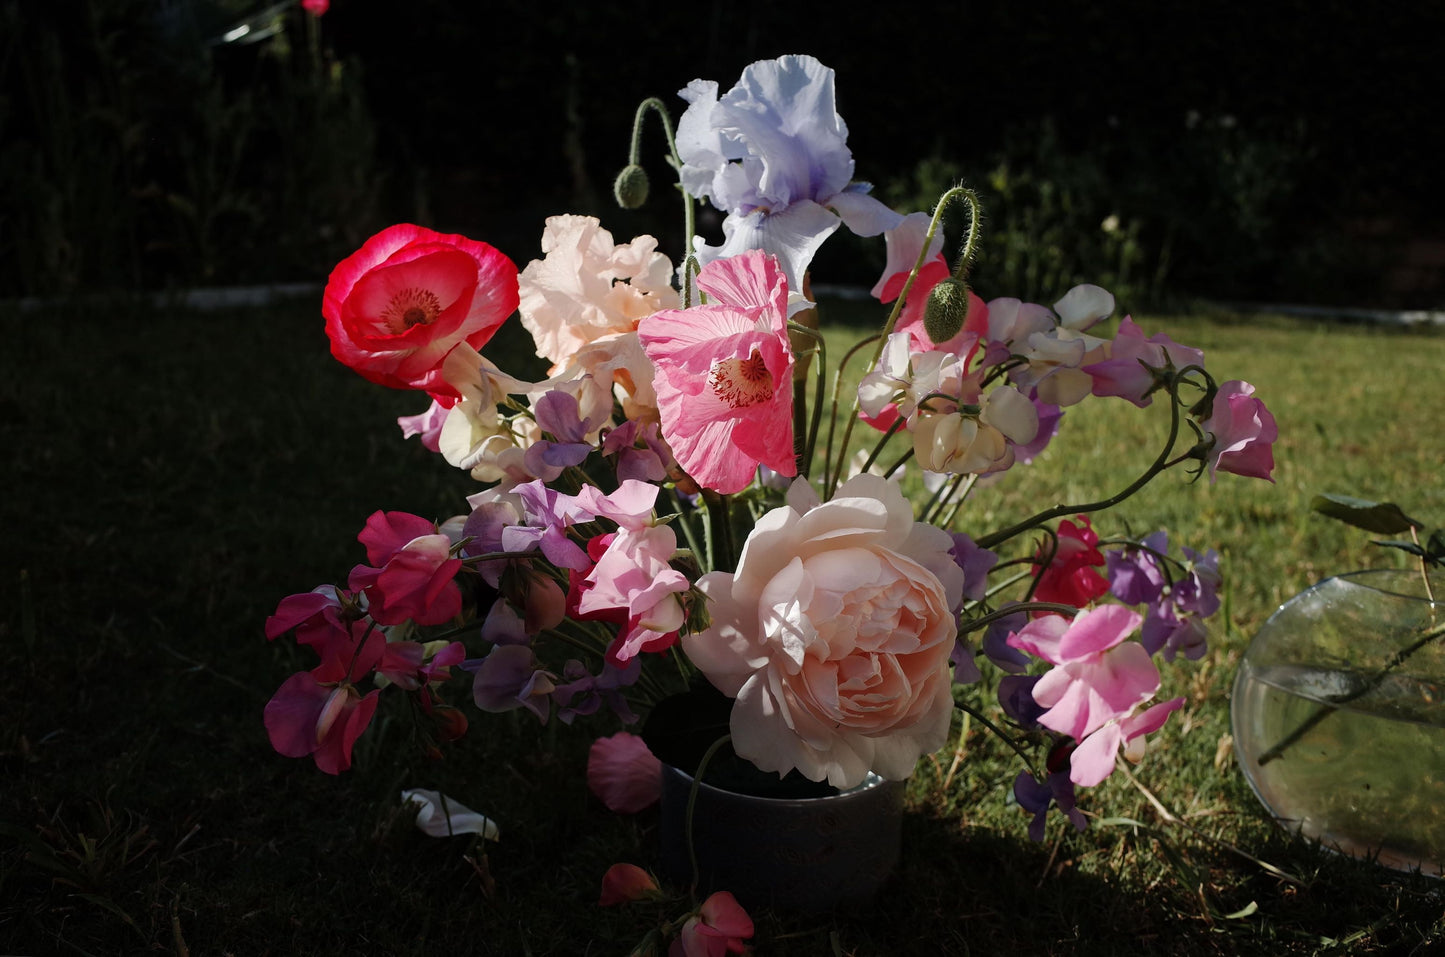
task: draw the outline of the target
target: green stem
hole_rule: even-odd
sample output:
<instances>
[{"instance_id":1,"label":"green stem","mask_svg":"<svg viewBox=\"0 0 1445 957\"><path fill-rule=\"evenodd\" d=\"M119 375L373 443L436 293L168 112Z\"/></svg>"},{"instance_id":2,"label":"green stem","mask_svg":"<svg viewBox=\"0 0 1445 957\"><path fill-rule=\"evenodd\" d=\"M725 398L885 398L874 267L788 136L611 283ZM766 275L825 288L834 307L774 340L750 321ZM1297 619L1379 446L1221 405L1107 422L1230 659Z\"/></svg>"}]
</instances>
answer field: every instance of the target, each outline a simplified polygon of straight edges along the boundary
<instances>
[{"instance_id":1,"label":"green stem","mask_svg":"<svg viewBox=\"0 0 1445 957\"><path fill-rule=\"evenodd\" d=\"M943 194L936 206L918 256L880 334L869 368L876 367L889 335L893 332L902 309L920 272L928 257L928 253L947 207L954 199L965 195L972 196L972 192L962 187L954 187ZM855 394L839 451L837 467L827 491L827 498L831 496L841 478L846 451L853 427L858 415L859 401Z\"/></svg>"},{"instance_id":2,"label":"green stem","mask_svg":"<svg viewBox=\"0 0 1445 957\"><path fill-rule=\"evenodd\" d=\"M693 834L696 803L704 775L710 763L719 750L730 743L731 739L730 733L715 740L703 754L692 780L686 811L685 824L688 852L692 875L691 895L695 898L700 876Z\"/></svg>"},{"instance_id":3,"label":"green stem","mask_svg":"<svg viewBox=\"0 0 1445 957\"><path fill-rule=\"evenodd\" d=\"M1000 728L980 712L969 705L959 702L955 702L955 707L974 718L1009 747L1021 758L1036 781L1043 781L1031 757L1015 739Z\"/></svg>"},{"instance_id":4,"label":"green stem","mask_svg":"<svg viewBox=\"0 0 1445 957\"><path fill-rule=\"evenodd\" d=\"M1045 510L1014 525L978 540L976 544L983 548L992 549L1013 537L1054 519L1072 514L1095 512L1111 508L1130 497L1170 465L1169 457L1178 438L1181 419L1178 398L1171 390L1171 422L1169 434L1163 449L1146 471L1122 491L1104 500L1077 505L1061 504Z\"/></svg>"},{"instance_id":5,"label":"green stem","mask_svg":"<svg viewBox=\"0 0 1445 957\"><path fill-rule=\"evenodd\" d=\"M635 115L629 153L630 165L639 165L641 130L646 113L650 110L656 112L662 125L668 149L667 162L680 173L683 164L677 151L675 133L665 104L659 98L651 97L639 104ZM678 186L684 201L684 259L690 256L695 228L694 199L682 188L680 180Z\"/></svg>"},{"instance_id":6,"label":"green stem","mask_svg":"<svg viewBox=\"0 0 1445 957\"><path fill-rule=\"evenodd\" d=\"M815 363L817 376L814 391L813 406L809 420L807 434L799 458L799 474L805 477L810 475L820 426L825 384L825 371L827 360L825 339L819 331L800 323L788 322L788 332L806 336L816 343ZM806 383L794 382L795 402L795 433L800 429L802 416L797 410L799 397L806 399Z\"/></svg>"},{"instance_id":7,"label":"green stem","mask_svg":"<svg viewBox=\"0 0 1445 957\"><path fill-rule=\"evenodd\" d=\"M829 426L824 458L824 471L823 486L827 488L835 486L831 473L833 442L838 416L838 402L843 372L847 365L860 350L880 337L874 334L857 343L843 356L834 372L831 392Z\"/></svg>"}]
</instances>

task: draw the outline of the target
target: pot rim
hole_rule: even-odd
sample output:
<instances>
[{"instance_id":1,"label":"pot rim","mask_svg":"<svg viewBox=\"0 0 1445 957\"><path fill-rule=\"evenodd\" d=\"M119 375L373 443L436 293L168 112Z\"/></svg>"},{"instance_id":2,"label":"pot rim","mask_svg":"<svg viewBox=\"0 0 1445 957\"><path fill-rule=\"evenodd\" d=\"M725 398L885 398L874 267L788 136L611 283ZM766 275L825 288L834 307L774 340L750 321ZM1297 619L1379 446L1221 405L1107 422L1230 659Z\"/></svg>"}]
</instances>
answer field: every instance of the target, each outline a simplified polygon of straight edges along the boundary
<instances>
[{"instance_id":1,"label":"pot rim","mask_svg":"<svg viewBox=\"0 0 1445 957\"><path fill-rule=\"evenodd\" d=\"M819 802L827 802L856 797L888 784L894 783L870 770L861 783L835 794L804 798L775 798L733 791L704 782L697 782L699 793L706 791L729 799L759 801L781 807L816 807ZM681 780L690 789L695 782L691 774L665 762L661 764L664 776L670 774Z\"/></svg>"}]
</instances>

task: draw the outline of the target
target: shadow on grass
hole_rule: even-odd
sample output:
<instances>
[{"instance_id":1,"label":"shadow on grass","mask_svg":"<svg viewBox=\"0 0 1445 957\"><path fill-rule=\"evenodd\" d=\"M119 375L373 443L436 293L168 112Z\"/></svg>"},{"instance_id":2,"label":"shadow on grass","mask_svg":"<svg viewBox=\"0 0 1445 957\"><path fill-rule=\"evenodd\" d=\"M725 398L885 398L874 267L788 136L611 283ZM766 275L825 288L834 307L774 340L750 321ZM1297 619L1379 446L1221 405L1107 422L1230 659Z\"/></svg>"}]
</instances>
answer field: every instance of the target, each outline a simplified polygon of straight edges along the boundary
<instances>
[{"instance_id":1,"label":"shadow on grass","mask_svg":"<svg viewBox=\"0 0 1445 957\"><path fill-rule=\"evenodd\" d=\"M678 917L686 903L603 910L595 905L601 875L614 861L655 862L655 818L608 815L583 788L586 746L611 726L539 727L529 715L486 716L444 762L429 762L413 745L409 715L384 709L358 749L358 768L338 779L272 752L259 717L266 700L287 675L310 664L293 643L266 644L261 625L281 597L340 577L364 555L354 536L378 507L446 518L475 486L414 443L399 442L394 417L421 411L417 396L376 388L333 362L313 308L256 313L57 314L0 318L13 366L0 382L0 486L0 736L0 953L622 954L658 921ZM760 954L1053 954L1408 953L1441 932L1440 885L1317 854L1273 829L1255 828L1257 853L1308 878L1299 889L1209 845L1191 847L1221 912L1257 904L1255 915L1231 921L1208 917L1198 893L1157 862L1151 842L1116 830L1032 846L1017 829L991 832L915 806L906 819L904 863L871 910L811 916L757 915ZM401 788L435 787L501 823L500 844L419 834L397 801Z\"/></svg>"}]
</instances>

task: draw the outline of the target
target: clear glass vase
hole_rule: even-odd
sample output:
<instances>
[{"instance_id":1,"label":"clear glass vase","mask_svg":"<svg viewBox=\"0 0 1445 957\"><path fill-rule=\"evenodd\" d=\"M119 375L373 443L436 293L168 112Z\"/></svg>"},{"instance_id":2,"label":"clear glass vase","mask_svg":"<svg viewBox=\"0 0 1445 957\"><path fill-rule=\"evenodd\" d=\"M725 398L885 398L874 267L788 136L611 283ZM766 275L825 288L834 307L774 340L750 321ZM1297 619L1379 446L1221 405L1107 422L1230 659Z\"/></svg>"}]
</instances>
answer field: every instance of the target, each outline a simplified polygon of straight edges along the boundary
<instances>
[{"instance_id":1,"label":"clear glass vase","mask_svg":"<svg viewBox=\"0 0 1445 957\"><path fill-rule=\"evenodd\" d=\"M1322 581L1283 604L1264 625L1245 653L1234 686L1231 708L1235 752L1241 769L1264 806L1284 825L1345 854L1375 859L1386 866L1440 876L1445 864L1445 576L1433 575L1428 585L1419 571L1384 570L1349 573Z\"/></svg>"}]
</instances>

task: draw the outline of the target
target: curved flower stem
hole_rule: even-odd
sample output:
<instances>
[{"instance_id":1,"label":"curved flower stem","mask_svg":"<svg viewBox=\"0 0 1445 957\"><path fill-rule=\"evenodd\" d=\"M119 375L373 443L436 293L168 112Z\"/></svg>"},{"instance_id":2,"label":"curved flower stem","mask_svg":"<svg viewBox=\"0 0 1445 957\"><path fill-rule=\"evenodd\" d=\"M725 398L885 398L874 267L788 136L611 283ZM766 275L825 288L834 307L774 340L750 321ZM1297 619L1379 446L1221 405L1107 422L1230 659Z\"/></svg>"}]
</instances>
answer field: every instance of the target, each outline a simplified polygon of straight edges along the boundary
<instances>
[{"instance_id":1,"label":"curved flower stem","mask_svg":"<svg viewBox=\"0 0 1445 957\"><path fill-rule=\"evenodd\" d=\"M835 484L832 480L832 455L834 435L838 416L838 401L843 371L854 355L869 344L880 338L879 334L875 333L863 339L850 348L840 361L837 368L833 372L828 435L825 449L823 487L828 488Z\"/></svg>"},{"instance_id":2,"label":"curved flower stem","mask_svg":"<svg viewBox=\"0 0 1445 957\"><path fill-rule=\"evenodd\" d=\"M901 416L893 423L879 440L861 468L862 472L866 473L876 461L881 454L889 439L904 427L906 422ZM895 464L894 468L899 467Z\"/></svg>"},{"instance_id":3,"label":"curved flower stem","mask_svg":"<svg viewBox=\"0 0 1445 957\"><path fill-rule=\"evenodd\" d=\"M967 483L963 488L961 492L956 494L947 516L933 523L946 530L951 526L957 516L959 510L967 499L974 485L979 478L979 474L973 474L968 477Z\"/></svg>"},{"instance_id":4,"label":"curved flower stem","mask_svg":"<svg viewBox=\"0 0 1445 957\"><path fill-rule=\"evenodd\" d=\"M979 241L981 212L975 191L959 186L946 195L955 194L967 201L970 213L970 223L964 245L952 277L962 282L966 280L974 259Z\"/></svg>"},{"instance_id":5,"label":"curved flower stem","mask_svg":"<svg viewBox=\"0 0 1445 957\"><path fill-rule=\"evenodd\" d=\"M1365 681L1362 686L1346 694L1333 698L1329 704L1322 703L1296 728L1258 757L1257 764L1261 767L1282 756L1287 749L1342 706L1364 696L1379 686L1385 678L1415 653L1427 645L1445 635L1445 626L1437 626L1424 632L1416 641L1396 652L1382 668Z\"/></svg>"},{"instance_id":6,"label":"curved flower stem","mask_svg":"<svg viewBox=\"0 0 1445 957\"><path fill-rule=\"evenodd\" d=\"M658 116L663 128L668 150L667 161L679 174L678 188L682 195L684 204L684 259L691 255L695 226L693 198L682 187L680 174L683 164L677 151L675 132L665 104L658 97L650 97L640 103L635 114L629 153L630 165L639 165L641 129L647 112L652 109Z\"/></svg>"},{"instance_id":7,"label":"curved flower stem","mask_svg":"<svg viewBox=\"0 0 1445 957\"><path fill-rule=\"evenodd\" d=\"M955 707L967 714L980 723L1009 747L1021 758L1029 771L1037 781L1042 779L1031 757L1015 739L992 722L978 710L969 705L955 701Z\"/></svg>"},{"instance_id":8,"label":"curved flower stem","mask_svg":"<svg viewBox=\"0 0 1445 957\"><path fill-rule=\"evenodd\" d=\"M1036 611L1053 612L1073 616L1081 610L1077 607L1060 603L1033 601L1026 601L1013 604L970 620L966 628L962 629L963 633L980 630L997 620L1009 617L1022 612L1026 613Z\"/></svg>"},{"instance_id":9,"label":"curved flower stem","mask_svg":"<svg viewBox=\"0 0 1445 957\"><path fill-rule=\"evenodd\" d=\"M817 356L817 376L814 392L813 405L806 438L800 456L799 474L805 477L810 476L821 419L825 382L825 371L827 359L825 339L818 330L802 324L790 321L787 325L790 333L807 337L815 341ZM804 382L794 382L795 410L798 405L798 396L806 396ZM801 416L795 416L795 427Z\"/></svg>"},{"instance_id":10,"label":"curved flower stem","mask_svg":"<svg viewBox=\"0 0 1445 957\"><path fill-rule=\"evenodd\" d=\"M980 539L977 543L980 547L991 549L1017 535L1057 518L1073 514L1094 512L1111 508L1130 497L1172 464L1169 457L1179 436L1181 416L1177 395L1171 391L1171 421L1169 434L1164 446L1154 461L1135 481L1115 495L1100 501L1075 505L1063 504L1054 506L1016 524Z\"/></svg>"},{"instance_id":11,"label":"curved flower stem","mask_svg":"<svg viewBox=\"0 0 1445 957\"><path fill-rule=\"evenodd\" d=\"M708 535L707 535L710 570L731 572L735 570L736 560L732 531L730 497L704 488L701 494L707 507L708 521Z\"/></svg>"},{"instance_id":12,"label":"curved flower stem","mask_svg":"<svg viewBox=\"0 0 1445 957\"><path fill-rule=\"evenodd\" d=\"M889 336L893 332L904 305L928 257L928 253L948 205L956 198L966 197L973 203L973 192L960 186L952 188L943 194L935 208L919 254L880 334L869 368L876 367ZM841 478L846 451L854 423L858 417L859 403L856 394L848 418L838 456L837 468L827 489L826 498L830 498ZM975 231L971 228L970 241Z\"/></svg>"},{"instance_id":13,"label":"curved flower stem","mask_svg":"<svg viewBox=\"0 0 1445 957\"><path fill-rule=\"evenodd\" d=\"M731 734L722 736L713 742L704 753L693 776L686 809L685 826L689 859L693 878L689 894L695 898L700 876L696 853L693 830L696 803L703 777L710 763L719 750L731 742Z\"/></svg>"}]
</instances>

